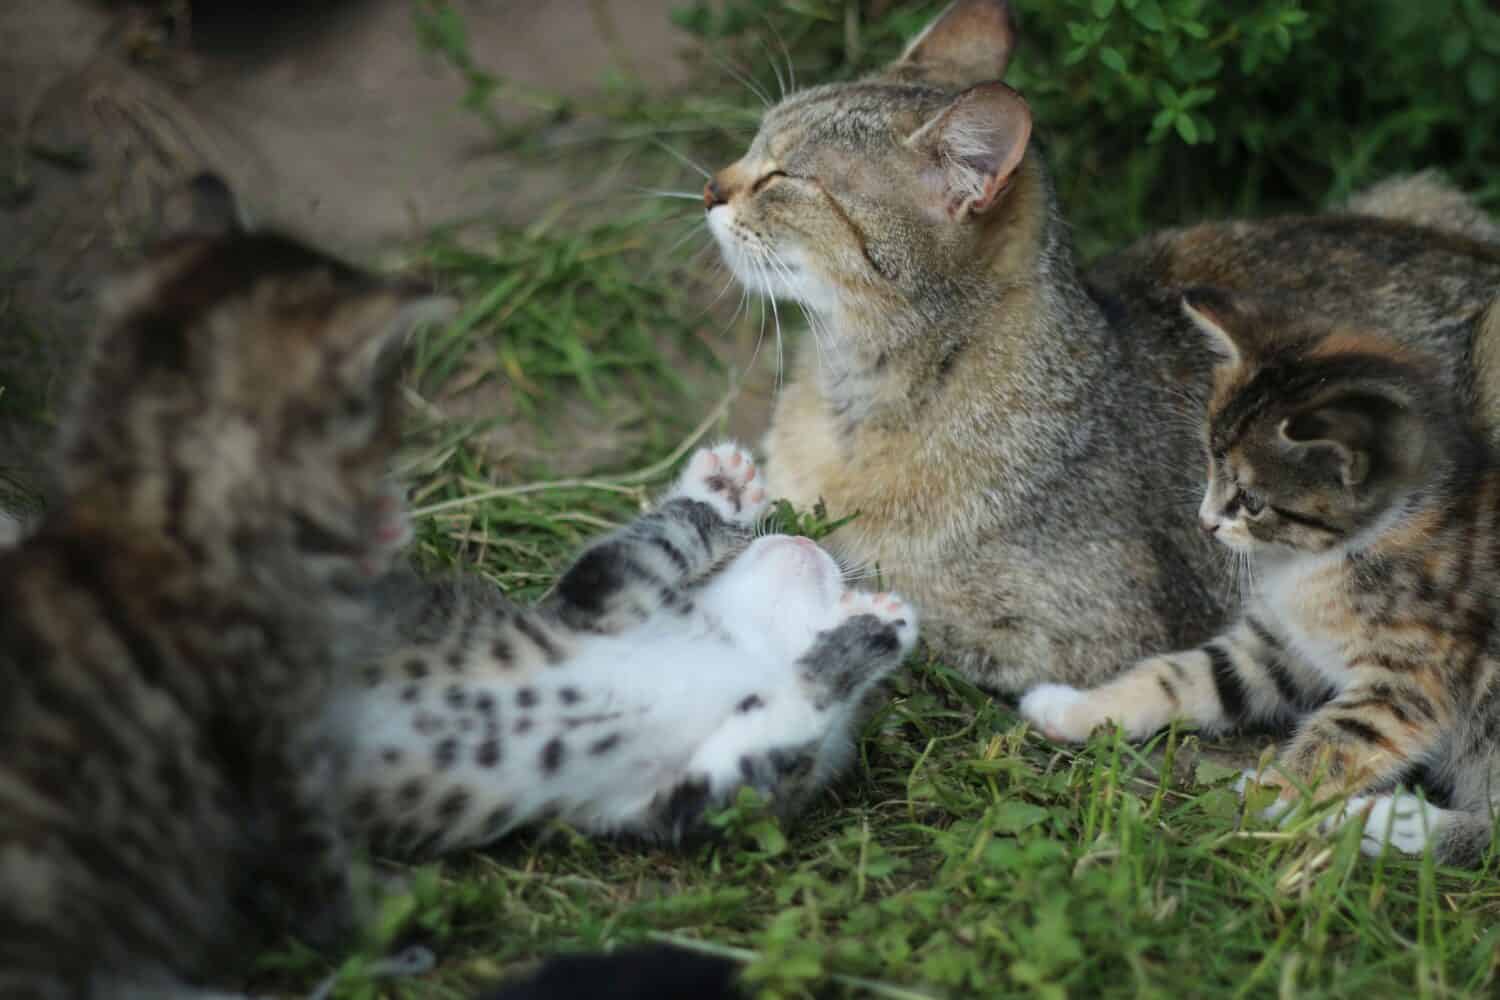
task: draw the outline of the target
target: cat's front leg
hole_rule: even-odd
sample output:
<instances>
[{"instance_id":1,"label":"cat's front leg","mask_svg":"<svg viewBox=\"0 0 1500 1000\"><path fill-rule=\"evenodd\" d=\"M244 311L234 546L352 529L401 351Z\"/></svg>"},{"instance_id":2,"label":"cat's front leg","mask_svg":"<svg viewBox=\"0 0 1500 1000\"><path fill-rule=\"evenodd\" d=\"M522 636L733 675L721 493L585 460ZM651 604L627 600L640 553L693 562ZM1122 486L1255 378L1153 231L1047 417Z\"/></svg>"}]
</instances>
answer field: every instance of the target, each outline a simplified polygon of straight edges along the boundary
<instances>
[{"instance_id":1,"label":"cat's front leg","mask_svg":"<svg viewBox=\"0 0 1500 1000\"><path fill-rule=\"evenodd\" d=\"M1084 742L1095 728L1112 723L1120 726L1131 740L1143 739L1179 720L1211 729L1227 729L1252 721L1270 720L1308 710L1330 695L1327 685L1301 666L1257 616L1249 614L1228 631L1199 648L1146 658L1111 682L1087 691L1056 684L1040 684L1021 699L1020 713L1049 739L1061 742Z\"/></svg>"},{"instance_id":2,"label":"cat's front leg","mask_svg":"<svg viewBox=\"0 0 1500 1000\"><path fill-rule=\"evenodd\" d=\"M1308 789L1320 800L1379 789L1394 783L1408 768L1439 744L1454 725L1454 707L1450 699L1438 693L1436 685L1424 687L1418 678L1374 668L1356 668L1352 682L1302 723L1272 769L1257 778L1258 783L1279 787L1283 801L1291 801Z\"/></svg>"},{"instance_id":3,"label":"cat's front leg","mask_svg":"<svg viewBox=\"0 0 1500 1000\"><path fill-rule=\"evenodd\" d=\"M749 543L752 529L769 502L751 454L733 442L697 451L658 509L640 518L587 549L563 575L546 607L574 628L606 635L642 622L660 607L688 610L692 601L679 589L694 582Z\"/></svg>"}]
</instances>

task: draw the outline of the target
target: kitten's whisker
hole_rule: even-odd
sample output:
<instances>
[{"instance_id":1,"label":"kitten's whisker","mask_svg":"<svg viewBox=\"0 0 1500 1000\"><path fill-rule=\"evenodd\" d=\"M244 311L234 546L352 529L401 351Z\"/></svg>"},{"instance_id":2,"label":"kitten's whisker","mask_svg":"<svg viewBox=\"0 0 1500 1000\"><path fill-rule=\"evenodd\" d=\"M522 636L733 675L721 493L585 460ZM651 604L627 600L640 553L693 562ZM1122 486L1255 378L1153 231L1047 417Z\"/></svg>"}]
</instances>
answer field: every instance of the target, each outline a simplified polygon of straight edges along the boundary
<instances>
[{"instance_id":1,"label":"kitten's whisker","mask_svg":"<svg viewBox=\"0 0 1500 1000\"><path fill-rule=\"evenodd\" d=\"M712 178L711 172L695 161L658 138L652 138L652 142L684 165L694 170L707 180Z\"/></svg>"}]
</instances>

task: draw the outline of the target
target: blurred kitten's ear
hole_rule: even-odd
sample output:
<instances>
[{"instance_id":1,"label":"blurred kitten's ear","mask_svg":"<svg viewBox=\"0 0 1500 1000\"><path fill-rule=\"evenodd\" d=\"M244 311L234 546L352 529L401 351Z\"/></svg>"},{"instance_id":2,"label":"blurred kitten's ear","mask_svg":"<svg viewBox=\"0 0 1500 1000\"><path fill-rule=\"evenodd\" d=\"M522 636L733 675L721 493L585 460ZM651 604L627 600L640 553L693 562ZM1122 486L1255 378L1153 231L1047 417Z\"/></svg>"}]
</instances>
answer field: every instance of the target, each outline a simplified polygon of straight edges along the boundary
<instances>
[{"instance_id":1,"label":"blurred kitten's ear","mask_svg":"<svg viewBox=\"0 0 1500 1000\"><path fill-rule=\"evenodd\" d=\"M942 199L942 208L949 218L960 221L987 211L996 204L1020 166L1028 145L1032 123L1029 107L1019 93L1002 83L987 83L969 89L907 139L907 145L930 160L930 167L924 172Z\"/></svg>"},{"instance_id":2,"label":"blurred kitten's ear","mask_svg":"<svg viewBox=\"0 0 1500 1000\"><path fill-rule=\"evenodd\" d=\"M246 231L244 213L226 182L213 172L201 172L168 193L163 202L159 230L160 237L166 239L191 236L210 237Z\"/></svg>"},{"instance_id":3,"label":"blurred kitten's ear","mask_svg":"<svg viewBox=\"0 0 1500 1000\"><path fill-rule=\"evenodd\" d=\"M908 47L890 67L892 72L957 87L968 87L981 82L1000 80L1004 75L1015 46L1017 34L1012 14L1006 0L954 0Z\"/></svg>"},{"instance_id":4,"label":"blurred kitten's ear","mask_svg":"<svg viewBox=\"0 0 1500 1000\"><path fill-rule=\"evenodd\" d=\"M457 310L457 301L437 294L429 287L416 283L399 283L381 287L371 294L370 309L366 321L357 325L362 342L353 351L354 363L366 371L377 373L383 371L400 358L411 335L418 329L450 320Z\"/></svg>"},{"instance_id":5,"label":"blurred kitten's ear","mask_svg":"<svg viewBox=\"0 0 1500 1000\"><path fill-rule=\"evenodd\" d=\"M1185 290L1182 295L1181 304L1184 315L1204 334L1211 349L1228 364L1239 364L1250 351L1248 332L1252 326L1244 303L1228 292L1212 287L1194 287Z\"/></svg>"}]
</instances>

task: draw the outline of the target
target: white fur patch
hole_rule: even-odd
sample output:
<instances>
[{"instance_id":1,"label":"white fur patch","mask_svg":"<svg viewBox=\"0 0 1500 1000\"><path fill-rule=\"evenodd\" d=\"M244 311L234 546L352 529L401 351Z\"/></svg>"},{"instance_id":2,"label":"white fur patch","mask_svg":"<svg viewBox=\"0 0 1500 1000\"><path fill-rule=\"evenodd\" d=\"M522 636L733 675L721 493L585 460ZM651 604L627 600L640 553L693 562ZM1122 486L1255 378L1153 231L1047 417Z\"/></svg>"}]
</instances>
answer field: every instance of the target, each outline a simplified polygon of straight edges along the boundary
<instances>
[{"instance_id":1,"label":"white fur patch","mask_svg":"<svg viewBox=\"0 0 1500 1000\"><path fill-rule=\"evenodd\" d=\"M1049 739L1058 742L1081 742L1086 741L1093 726L1086 726L1075 708L1087 699L1086 693L1070 686L1058 684L1042 684L1030 690L1022 699L1019 706L1020 713Z\"/></svg>"}]
</instances>

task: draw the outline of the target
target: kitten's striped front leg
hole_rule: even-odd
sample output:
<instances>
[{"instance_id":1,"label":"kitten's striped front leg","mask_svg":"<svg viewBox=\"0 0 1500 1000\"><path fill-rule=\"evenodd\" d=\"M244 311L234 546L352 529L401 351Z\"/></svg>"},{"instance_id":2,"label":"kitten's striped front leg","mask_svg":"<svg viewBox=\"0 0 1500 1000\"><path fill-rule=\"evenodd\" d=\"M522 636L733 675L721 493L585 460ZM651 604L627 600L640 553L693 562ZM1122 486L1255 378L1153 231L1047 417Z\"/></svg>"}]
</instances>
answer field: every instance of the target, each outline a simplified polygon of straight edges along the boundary
<instances>
[{"instance_id":1,"label":"kitten's striped front leg","mask_svg":"<svg viewBox=\"0 0 1500 1000\"><path fill-rule=\"evenodd\" d=\"M689 610L692 601L679 589L698 580L750 542L752 529L769 501L749 452L732 442L697 451L661 506L587 549L563 575L545 607L573 628L603 634L615 633L643 621L659 608Z\"/></svg>"},{"instance_id":2,"label":"kitten's striped front leg","mask_svg":"<svg viewBox=\"0 0 1500 1000\"><path fill-rule=\"evenodd\" d=\"M1282 774L1264 776L1261 782L1282 785L1284 799L1296 796L1295 782L1310 783L1321 780L1316 796L1321 799L1371 790L1389 783L1439 743L1454 726L1454 704L1437 685L1425 690L1418 676L1397 673L1374 666L1360 666L1351 671L1352 682L1303 722L1278 762Z\"/></svg>"},{"instance_id":3,"label":"kitten's striped front leg","mask_svg":"<svg viewBox=\"0 0 1500 1000\"><path fill-rule=\"evenodd\" d=\"M1226 729L1251 721L1268 720L1311 708L1329 695L1328 687L1295 662L1276 637L1255 615L1248 615L1229 630L1199 648L1146 658L1110 683L1085 691L1063 685L1043 684L1029 691L1019 704L1022 715L1049 738L1061 742L1083 742L1095 728L1110 723L1120 725L1129 739L1142 739L1178 720L1213 729Z\"/></svg>"}]
</instances>

